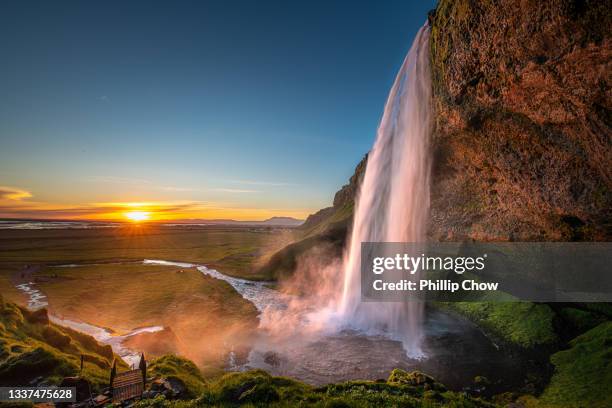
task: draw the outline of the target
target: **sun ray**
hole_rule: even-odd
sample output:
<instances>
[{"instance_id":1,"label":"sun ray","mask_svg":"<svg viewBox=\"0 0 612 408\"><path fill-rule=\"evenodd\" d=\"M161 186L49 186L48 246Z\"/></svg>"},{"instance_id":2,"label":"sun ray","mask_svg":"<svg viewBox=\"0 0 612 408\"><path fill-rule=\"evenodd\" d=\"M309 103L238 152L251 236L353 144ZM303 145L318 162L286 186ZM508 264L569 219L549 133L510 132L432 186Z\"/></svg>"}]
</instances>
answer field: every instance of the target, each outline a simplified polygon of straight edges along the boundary
<instances>
[{"instance_id":1,"label":"sun ray","mask_svg":"<svg viewBox=\"0 0 612 408\"><path fill-rule=\"evenodd\" d=\"M133 222L139 222L149 220L150 216L149 212L143 211L132 211L124 213L124 216Z\"/></svg>"}]
</instances>

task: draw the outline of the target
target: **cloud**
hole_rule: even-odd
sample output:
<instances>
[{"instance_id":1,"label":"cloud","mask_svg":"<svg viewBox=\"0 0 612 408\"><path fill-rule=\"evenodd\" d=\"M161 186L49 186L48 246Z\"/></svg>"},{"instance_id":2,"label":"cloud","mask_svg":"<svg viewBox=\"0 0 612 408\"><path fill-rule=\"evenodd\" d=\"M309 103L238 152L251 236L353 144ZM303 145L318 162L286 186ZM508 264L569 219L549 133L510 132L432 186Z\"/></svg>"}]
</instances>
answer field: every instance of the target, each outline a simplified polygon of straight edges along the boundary
<instances>
[{"instance_id":1,"label":"cloud","mask_svg":"<svg viewBox=\"0 0 612 408\"><path fill-rule=\"evenodd\" d=\"M297 184L287 182L267 181L245 180L232 180L229 182L240 184L250 185L271 186L294 186Z\"/></svg>"},{"instance_id":2,"label":"cloud","mask_svg":"<svg viewBox=\"0 0 612 408\"><path fill-rule=\"evenodd\" d=\"M97 182L103 183L120 184L145 184L149 185L153 183L149 180L137 178L120 177L110 176L96 176L91 179L92 181Z\"/></svg>"},{"instance_id":3,"label":"cloud","mask_svg":"<svg viewBox=\"0 0 612 408\"><path fill-rule=\"evenodd\" d=\"M175 192L190 192L199 191L198 189L194 188L185 187L167 186L164 186L160 187L161 190Z\"/></svg>"},{"instance_id":4,"label":"cloud","mask_svg":"<svg viewBox=\"0 0 612 408\"><path fill-rule=\"evenodd\" d=\"M262 208L251 208L228 205L222 203L198 201L168 202L120 202L94 203L79 205L66 205L34 202L28 201L5 200L0 202L0 218L64 219L109 220L125 221L125 213L132 211L145 211L151 213L153 220L181 220L226 219L253 220L263 220L275 216L290 216L301 220L314 211L310 209L294 209L282 208L278 209Z\"/></svg>"},{"instance_id":5,"label":"cloud","mask_svg":"<svg viewBox=\"0 0 612 408\"><path fill-rule=\"evenodd\" d=\"M245 189L224 188L217 188L215 189L211 189L214 191L230 193L258 193L261 191L257 190Z\"/></svg>"},{"instance_id":6,"label":"cloud","mask_svg":"<svg viewBox=\"0 0 612 408\"><path fill-rule=\"evenodd\" d=\"M12 187L0 186L0 199L20 201L24 199L32 197L32 195L30 192Z\"/></svg>"},{"instance_id":7,"label":"cloud","mask_svg":"<svg viewBox=\"0 0 612 408\"><path fill-rule=\"evenodd\" d=\"M155 189L164 191L175 192L191 192L198 191L198 189L189 187L169 186L155 186L153 182L146 179L126 177L106 176L95 176L90 179L91 181L101 183L115 184L134 185L144 185L151 189Z\"/></svg>"}]
</instances>

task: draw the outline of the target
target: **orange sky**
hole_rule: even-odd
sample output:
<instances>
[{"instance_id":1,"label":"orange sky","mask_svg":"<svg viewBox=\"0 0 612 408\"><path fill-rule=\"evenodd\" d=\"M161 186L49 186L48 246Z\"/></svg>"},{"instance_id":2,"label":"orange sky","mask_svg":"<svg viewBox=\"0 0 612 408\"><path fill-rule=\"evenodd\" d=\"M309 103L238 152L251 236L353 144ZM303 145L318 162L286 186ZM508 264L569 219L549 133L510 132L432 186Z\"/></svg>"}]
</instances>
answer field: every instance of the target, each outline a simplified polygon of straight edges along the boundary
<instances>
[{"instance_id":1,"label":"orange sky","mask_svg":"<svg viewBox=\"0 0 612 408\"><path fill-rule=\"evenodd\" d=\"M0 218L74 219L85 220L95 220L126 221L139 215L151 221L172 220L206 219L262 220L276 216L285 216L302 219L317 209L269 208L244 206L210 202L181 200L183 201L119 201L95 203L73 204L54 203L37 201L32 193L22 189L0 185Z\"/></svg>"}]
</instances>

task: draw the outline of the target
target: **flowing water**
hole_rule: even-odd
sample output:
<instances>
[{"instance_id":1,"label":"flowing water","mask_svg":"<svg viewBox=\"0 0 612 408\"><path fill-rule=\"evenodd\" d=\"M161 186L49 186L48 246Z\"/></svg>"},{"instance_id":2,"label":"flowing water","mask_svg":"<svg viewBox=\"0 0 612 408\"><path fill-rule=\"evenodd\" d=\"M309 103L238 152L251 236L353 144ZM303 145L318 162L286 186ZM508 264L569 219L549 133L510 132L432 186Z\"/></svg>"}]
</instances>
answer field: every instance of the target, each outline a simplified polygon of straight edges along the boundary
<instances>
[{"instance_id":1,"label":"flowing water","mask_svg":"<svg viewBox=\"0 0 612 408\"><path fill-rule=\"evenodd\" d=\"M227 344L229 351L227 369L234 371L262 368L276 375L290 376L315 385L354 379L371 379L386 378L393 368L402 368L408 370L421 369L453 389L459 389L470 384L475 375L486 376L493 382L503 383L502 391L521 381L524 375L525 357L509 355L508 350L500 350L476 326L462 318L439 311L430 310L425 316L422 328L423 337L422 350L429 358L413 359L406 354L401 342L382 335L372 335L362 331L349 329L330 333L307 334L298 330L279 336L261 327L255 335L248 350L235 350L232 344ZM227 282L242 296L253 303L263 317L264 312L275 311L282 313L294 299L290 296L269 288L267 282L255 282L232 277L205 266L191 263L160 260L143 260L144 265L166 265L181 268L195 267L202 273ZM118 335L105 328L52 315L50 319L55 323L91 335L103 344L107 344L130 365L137 363L141 352L122 345L125 339L140 333L164 330L161 326L138 328L124 335ZM34 309L47 306L47 299L34 282L18 286L29 298L29 307ZM78 267L82 265L74 264L65 267Z\"/></svg>"},{"instance_id":2,"label":"flowing water","mask_svg":"<svg viewBox=\"0 0 612 408\"><path fill-rule=\"evenodd\" d=\"M428 217L431 156L429 149L429 141L431 130L431 86L429 64L429 28L426 24L418 33L402 65L389 94L373 148L369 154L365 174L358 196L352 233L344 264L344 286L338 314L344 325L368 331L379 330L402 342L410 357L423 357L421 345L424 307L422 302L361 302L360 278L361 254L361 242L423 242L425 238L426 222Z\"/></svg>"},{"instance_id":3,"label":"flowing water","mask_svg":"<svg viewBox=\"0 0 612 408\"><path fill-rule=\"evenodd\" d=\"M423 242L428 215L431 156L429 151L431 118L431 85L429 69L429 29L426 24L419 32L399 72L390 92L358 197L352 235L340 269L344 271L343 287L332 308L323 313L330 330L307 331L318 312L294 297L269 288L267 282L254 282L229 276L203 265L162 260L143 260L146 265L169 265L181 268L195 267L202 273L227 282L243 297L254 304L260 313L260 327L248 349L235 351L233 345L229 345L228 368L232 370L263 368L274 374L294 377L312 384L322 384L346 380L386 378L392 368L422 369L453 389L459 389L470 384L475 375L486 376L495 383L502 385L499 391L521 381L524 375L524 358L501 351L476 326L462 318L439 311L425 311L424 304L417 302L395 302L365 303L360 300L360 247L362 242ZM128 336L113 336L109 331L83 323L54 318L56 322L93 335L101 342L109 344L127 360L137 353L122 346L122 342ZM46 305L46 297L29 283L19 288L30 296L30 306ZM163 329L154 327L136 330L128 335ZM276 324L284 318L297 316L286 324Z\"/></svg>"},{"instance_id":4,"label":"flowing water","mask_svg":"<svg viewBox=\"0 0 612 408\"><path fill-rule=\"evenodd\" d=\"M93 337L99 342L106 345L110 345L115 353L121 357L128 365L133 366L137 365L140 360L140 352L128 348L123 346L123 342L130 337L143 333L150 333L163 330L163 327L159 326L143 327L135 329L128 333L123 335L118 335L107 329L83 322L76 321L50 314L48 319L54 323L89 335ZM47 296L43 294L40 290L36 288L36 283L31 282L16 285L16 288L25 293L28 297L27 307L31 310L36 310L48 306ZM78 264L64 265L64 267L78 267Z\"/></svg>"}]
</instances>

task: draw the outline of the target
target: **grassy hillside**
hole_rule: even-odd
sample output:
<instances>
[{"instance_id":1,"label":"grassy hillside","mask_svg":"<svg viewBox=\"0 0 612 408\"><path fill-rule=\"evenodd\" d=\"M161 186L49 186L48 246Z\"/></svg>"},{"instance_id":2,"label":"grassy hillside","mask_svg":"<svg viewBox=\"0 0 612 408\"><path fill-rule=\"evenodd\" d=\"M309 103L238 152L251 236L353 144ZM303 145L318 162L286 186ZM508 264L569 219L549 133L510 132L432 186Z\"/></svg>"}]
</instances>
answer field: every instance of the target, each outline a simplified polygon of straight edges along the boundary
<instances>
[{"instance_id":1,"label":"grassy hillside","mask_svg":"<svg viewBox=\"0 0 612 408\"><path fill-rule=\"evenodd\" d=\"M457 302L448 304L444 306L463 315L491 334L507 343L526 348L555 345L559 339L554 327L555 313L548 305L525 302Z\"/></svg>"},{"instance_id":2,"label":"grassy hillside","mask_svg":"<svg viewBox=\"0 0 612 408\"><path fill-rule=\"evenodd\" d=\"M73 376L79 374L80 358L84 355L84 367L82 375L89 380L95 389L107 386L109 371L113 358L117 358L109 346L100 345L94 338L47 322L46 310L30 312L12 303L5 303L0 300L0 385L26 385L38 377L42 377L50 384L57 384L66 376ZM120 367L127 368L119 359Z\"/></svg>"},{"instance_id":3,"label":"grassy hillside","mask_svg":"<svg viewBox=\"0 0 612 408\"><path fill-rule=\"evenodd\" d=\"M162 398L141 401L137 407L232 407L237 406L260 407L383 407L440 407L444 406L459 407L493 407L491 403L462 394L446 391L443 386L424 374L416 372L408 373L401 370L394 370L386 381L352 381L319 387L314 387L288 378L271 376L263 370L227 374L214 381L207 383L198 399L189 401L168 401Z\"/></svg>"},{"instance_id":4,"label":"grassy hillside","mask_svg":"<svg viewBox=\"0 0 612 408\"><path fill-rule=\"evenodd\" d=\"M183 268L169 266L135 264L104 264L73 267L45 267L34 275L39 287L48 297L50 310L53 314L111 329L121 334L143 326L163 326L169 328L169 333L143 334L129 339L130 347L155 355L178 352L191 358L201 366L223 367L229 344L237 345L257 324L255 307L243 298L226 282L204 275L195 268ZM206 342L202 342L202 336L206 336Z\"/></svg>"},{"instance_id":5,"label":"grassy hillside","mask_svg":"<svg viewBox=\"0 0 612 408\"><path fill-rule=\"evenodd\" d=\"M174 355L166 355L152 361L148 368L148 375L153 377L169 379L178 382L185 387L185 391L183 397L194 398L200 395L205 390L205 380L201 372L193 362L184 358Z\"/></svg>"},{"instance_id":6,"label":"grassy hillside","mask_svg":"<svg viewBox=\"0 0 612 408\"><path fill-rule=\"evenodd\" d=\"M565 408L578 408L585 407L602 408L612 406L612 322L608 321L601 324L571 341L568 348L551 355L551 361L556 368L549 384L539 398L529 397L520 398L524 405L530 408L548 408L552 407Z\"/></svg>"}]
</instances>

